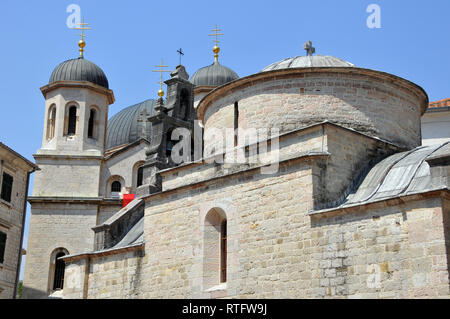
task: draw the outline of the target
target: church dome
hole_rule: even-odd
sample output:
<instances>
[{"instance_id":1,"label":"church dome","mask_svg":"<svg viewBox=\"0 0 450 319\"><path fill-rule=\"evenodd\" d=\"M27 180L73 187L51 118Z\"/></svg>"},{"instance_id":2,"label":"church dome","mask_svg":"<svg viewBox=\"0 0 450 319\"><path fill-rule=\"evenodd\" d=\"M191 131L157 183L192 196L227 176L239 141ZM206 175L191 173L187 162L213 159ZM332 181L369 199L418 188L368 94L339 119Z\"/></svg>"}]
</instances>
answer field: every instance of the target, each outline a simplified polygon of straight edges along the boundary
<instances>
[{"instance_id":1,"label":"church dome","mask_svg":"<svg viewBox=\"0 0 450 319\"><path fill-rule=\"evenodd\" d=\"M138 104L126 108L116 114L109 119L108 124L106 140L106 148L109 149L120 145L132 143L143 137L150 141L151 131L151 123L145 121L146 125L145 130L143 128L144 123L142 114L145 110L148 116L154 114L154 108L156 105L156 100L152 100L150 99Z\"/></svg>"},{"instance_id":2,"label":"church dome","mask_svg":"<svg viewBox=\"0 0 450 319\"><path fill-rule=\"evenodd\" d=\"M308 54L305 56L299 56L292 58L287 58L281 61L275 62L264 68L261 72L283 69L298 68L326 67L356 67L351 63L343 60L333 56L313 55L315 53L315 49L312 45L312 41L308 41L304 44L304 48Z\"/></svg>"},{"instance_id":3,"label":"church dome","mask_svg":"<svg viewBox=\"0 0 450 319\"><path fill-rule=\"evenodd\" d=\"M216 61L211 65L200 69L191 77L190 82L197 86L220 86L229 82L239 79L239 77L234 71L227 67L223 66L217 61Z\"/></svg>"},{"instance_id":4,"label":"church dome","mask_svg":"<svg viewBox=\"0 0 450 319\"><path fill-rule=\"evenodd\" d=\"M281 61L273 63L265 68L260 72L262 72L281 69L298 68L323 67L354 67L355 65L349 62L343 60L336 57L330 56L317 55L315 56L299 56L292 58L287 58Z\"/></svg>"},{"instance_id":5,"label":"church dome","mask_svg":"<svg viewBox=\"0 0 450 319\"><path fill-rule=\"evenodd\" d=\"M108 81L106 76L102 69L95 64L83 58L78 58L64 61L54 69L50 78L49 83L60 81L86 81L103 87L108 89L109 87Z\"/></svg>"}]
</instances>

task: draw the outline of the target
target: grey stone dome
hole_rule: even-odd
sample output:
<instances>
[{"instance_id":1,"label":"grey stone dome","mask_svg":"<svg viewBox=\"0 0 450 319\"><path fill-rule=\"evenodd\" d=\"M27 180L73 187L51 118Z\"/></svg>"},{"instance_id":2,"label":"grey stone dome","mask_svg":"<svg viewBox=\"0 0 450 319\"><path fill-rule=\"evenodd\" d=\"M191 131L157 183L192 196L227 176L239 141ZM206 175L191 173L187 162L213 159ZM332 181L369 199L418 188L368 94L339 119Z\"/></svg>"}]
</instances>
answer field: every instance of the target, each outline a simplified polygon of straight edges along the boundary
<instances>
[{"instance_id":1,"label":"grey stone dome","mask_svg":"<svg viewBox=\"0 0 450 319\"><path fill-rule=\"evenodd\" d=\"M227 67L223 66L218 62L215 62L211 65L200 69L190 78L190 82L197 86L220 86L229 82L230 82L240 78L234 71Z\"/></svg>"},{"instance_id":2,"label":"grey stone dome","mask_svg":"<svg viewBox=\"0 0 450 319\"><path fill-rule=\"evenodd\" d=\"M281 69L296 68L324 67L356 67L351 63L343 60L336 57L330 56L316 55L314 56L299 56L292 58L288 58L278 62L273 63L265 68L261 72Z\"/></svg>"},{"instance_id":3,"label":"grey stone dome","mask_svg":"<svg viewBox=\"0 0 450 319\"><path fill-rule=\"evenodd\" d=\"M63 62L54 69L50 78L49 83L52 83L58 81L87 81L101 86L105 88L109 88L108 80L105 74L102 69L95 64L83 58L79 58L68 60Z\"/></svg>"},{"instance_id":4,"label":"grey stone dome","mask_svg":"<svg viewBox=\"0 0 450 319\"><path fill-rule=\"evenodd\" d=\"M127 107L116 114L109 119L108 123L106 141L106 148L109 149L120 145L132 143L143 137L150 141L151 133L151 123L147 122L145 133L143 131L143 121L141 121L141 114L145 109L148 116L154 114L154 108L156 105L156 100L152 100L150 99L135 105Z\"/></svg>"}]
</instances>

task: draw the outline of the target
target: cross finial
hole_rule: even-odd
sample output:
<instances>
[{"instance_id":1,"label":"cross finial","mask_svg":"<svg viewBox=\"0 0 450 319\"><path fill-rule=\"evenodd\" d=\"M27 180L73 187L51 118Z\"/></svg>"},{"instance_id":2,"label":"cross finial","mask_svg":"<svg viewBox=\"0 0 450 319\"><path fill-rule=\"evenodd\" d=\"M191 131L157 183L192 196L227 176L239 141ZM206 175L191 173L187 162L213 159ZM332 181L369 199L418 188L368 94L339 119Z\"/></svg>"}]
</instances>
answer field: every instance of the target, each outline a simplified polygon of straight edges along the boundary
<instances>
[{"instance_id":1,"label":"cross finial","mask_svg":"<svg viewBox=\"0 0 450 319\"><path fill-rule=\"evenodd\" d=\"M161 59L161 65L155 66L156 67L161 69L157 70L153 70L152 72L157 72L161 74L161 80L158 82L156 83L160 84L160 90L158 91L158 95L161 99L164 95L164 91L162 90L163 80L163 73L166 72L172 72L170 71L162 69L169 67L163 64L163 59Z\"/></svg>"},{"instance_id":2,"label":"cross finial","mask_svg":"<svg viewBox=\"0 0 450 319\"><path fill-rule=\"evenodd\" d=\"M307 56L311 56L315 53L315 49L312 45L312 42L311 41L307 41L304 45L304 49L306 50L307 54Z\"/></svg>"},{"instance_id":3,"label":"cross finial","mask_svg":"<svg viewBox=\"0 0 450 319\"><path fill-rule=\"evenodd\" d=\"M209 34L209 36L214 36L215 38L215 40L213 40L215 43L215 45L213 49L215 60L215 62L218 62L218 58L220 50L220 49L217 44L219 43L218 36L223 35L225 34L221 33L218 32L223 30L218 29L217 25L215 25L215 28L211 30L215 34Z\"/></svg>"},{"instance_id":4,"label":"cross finial","mask_svg":"<svg viewBox=\"0 0 450 319\"><path fill-rule=\"evenodd\" d=\"M177 49L177 53L179 54L179 65L181 65L181 59L183 55L184 57L184 53L181 47L178 51Z\"/></svg>"},{"instance_id":5,"label":"cross finial","mask_svg":"<svg viewBox=\"0 0 450 319\"><path fill-rule=\"evenodd\" d=\"M84 33L85 30L92 30L92 28L86 26L90 25L89 24L84 22L84 18L83 18L81 23L77 24L79 25L79 27L74 29L83 31L80 33L81 39L78 44L80 48L79 50L80 52L80 58L83 58L84 51L84 47L86 46L84 39L86 36Z\"/></svg>"}]
</instances>

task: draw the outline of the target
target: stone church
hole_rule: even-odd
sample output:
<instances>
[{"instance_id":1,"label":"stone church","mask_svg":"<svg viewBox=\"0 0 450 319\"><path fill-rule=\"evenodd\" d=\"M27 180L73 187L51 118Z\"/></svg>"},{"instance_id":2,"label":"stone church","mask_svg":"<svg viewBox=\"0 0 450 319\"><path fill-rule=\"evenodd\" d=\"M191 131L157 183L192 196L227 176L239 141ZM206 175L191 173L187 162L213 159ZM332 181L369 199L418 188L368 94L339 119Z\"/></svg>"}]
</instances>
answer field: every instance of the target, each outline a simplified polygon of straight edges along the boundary
<instances>
[{"instance_id":1,"label":"stone church","mask_svg":"<svg viewBox=\"0 0 450 319\"><path fill-rule=\"evenodd\" d=\"M115 100L104 71L82 56L61 63L52 73L48 84L40 88L45 99L42 147L33 155L40 170L35 173L33 194L30 198L31 216L23 290L23 298L449 298L450 230L450 143L421 146L421 118L429 104L427 93L419 86L405 79L385 72L362 68L332 56L316 55L309 41L305 46L306 54L269 64L258 73L240 78L235 72L219 63L219 47L214 47L214 63L189 76L182 65L177 66L166 82L167 95L160 89L158 99L150 99L124 109L108 120L108 108ZM191 153L183 149L178 153L188 160L176 162L172 154L180 143L193 146ZM247 139L244 133L252 129L273 132L264 138ZM245 161L235 162L222 160L239 153ZM189 134L178 138L173 133L181 129ZM276 169L269 172L263 170L276 164Z\"/></svg>"}]
</instances>

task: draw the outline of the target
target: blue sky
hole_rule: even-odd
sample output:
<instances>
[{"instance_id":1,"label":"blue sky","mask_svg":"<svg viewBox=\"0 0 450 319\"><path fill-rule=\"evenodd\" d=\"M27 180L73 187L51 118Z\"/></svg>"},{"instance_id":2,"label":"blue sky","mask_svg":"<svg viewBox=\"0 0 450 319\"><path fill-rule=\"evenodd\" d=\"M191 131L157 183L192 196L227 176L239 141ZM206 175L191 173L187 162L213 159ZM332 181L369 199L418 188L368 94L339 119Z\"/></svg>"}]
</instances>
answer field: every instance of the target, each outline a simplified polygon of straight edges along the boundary
<instances>
[{"instance_id":1,"label":"blue sky","mask_svg":"<svg viewBox=\"0 0 450 319\"><path fill-rule=\"evenodd\" d=\"M220 1L140 1L136 0L122 1L52 0L42 1L1 0L0 5L1 48L0 53L0 140L29 159L41 145L44 110L44 100L39 88L47 83L52 71L60 62L78 56L77 45L79 32L68 28L65 22L70 14L65 11L70 4L79 4L83 16L93 29L87 33L85 58L98 64L106 73L117 102L110 107L110 117L125 107L147 99L156 97L158 74L151 72L162 59L172 70L178 63L177 49L182 48L185 53L182 61L190 75L201 67L211 64L213 60L212 48L214 44L208 35L216 23L225 33L221 40L220 62L244 76L258 72L267 65L285 58L304 54L303 43L308 40L312 41L317 54L337 56L360 67L388 72L415 82L427 91L431 101L450 97L450 89L445 75L450 72L450 63L446 53L450 51L449 23L450 1L377 0L263 1ZM369 4L378 4L381 9L381 29L369 29L365 23L370 14L365 11Z\"/></svg>"}]
</instances>

